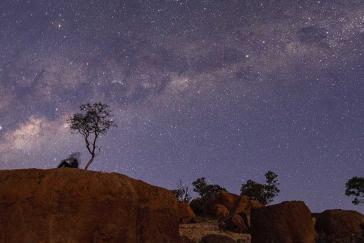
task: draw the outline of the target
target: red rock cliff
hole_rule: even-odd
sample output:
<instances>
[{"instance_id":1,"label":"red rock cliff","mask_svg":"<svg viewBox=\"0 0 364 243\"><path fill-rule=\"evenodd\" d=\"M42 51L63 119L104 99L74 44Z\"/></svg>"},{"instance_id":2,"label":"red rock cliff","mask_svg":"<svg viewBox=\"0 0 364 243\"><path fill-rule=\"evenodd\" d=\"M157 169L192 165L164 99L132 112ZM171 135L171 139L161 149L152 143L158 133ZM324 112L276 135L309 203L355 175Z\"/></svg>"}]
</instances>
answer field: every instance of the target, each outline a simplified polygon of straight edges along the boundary
<instances>
[{"instance_id":1,"label":"red rock cliff","mask_svg":"<svg viewBox=\"0 0 364 243\"><path fill-rule=\"evenodd\" d=\"M100 173L74 169L60 169L44 170L31 169L23 170L0 171L0 242L60 242L64 243L95 242L179 242L177 207L177 203L173 194L168 190L150 185L123 175L112 173Z\"/></svg>"}]
</instances>

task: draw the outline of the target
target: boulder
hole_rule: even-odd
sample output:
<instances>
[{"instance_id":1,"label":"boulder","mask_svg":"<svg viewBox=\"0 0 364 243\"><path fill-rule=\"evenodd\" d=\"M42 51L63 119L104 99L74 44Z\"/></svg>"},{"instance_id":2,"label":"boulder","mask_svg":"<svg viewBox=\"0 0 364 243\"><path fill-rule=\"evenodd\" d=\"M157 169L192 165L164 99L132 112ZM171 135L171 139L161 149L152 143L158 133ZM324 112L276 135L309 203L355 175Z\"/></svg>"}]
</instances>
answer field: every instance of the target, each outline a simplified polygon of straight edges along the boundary
<instances>
[{"instance_id":1,"label":"boulder","mask_svg":"<svg viewBox=\"0 0 364 243\"><path fill-rule=\"evenodd\" d=\"M198 243L198 242L185 236L181 236L180 243Z\"/></svg>"},{"instance_id":2,"label":"boulder","mask_svg":"<svg viewBox=\"0 0 364 243\"><path fill-rule=\"evenodd\" d=\"M216 220L206 219L200 219L200 221L196 223L192 224L180 224L180 233L182 240L186 243L190 243L194 242L197 243L201 243L201 241L205 236L213 234L214 235L218 235L225 236L234 240L234 242L245 243L251 243L251 238L249 234L242 234L226 231L221 230Z\"/></svg>"},{"instance_id":3,"label":"boulder","mask_svg":"<svg viewBox=\"0 0 364 243\"><path fill-rule=\"evenodd\" d=\"M217 219L221 221L226 219L229 215L229 211L224 205L220 204L215 204L212 206L212 210L211 212Z\"/></svg>"},{"instance_id":4,"label":"boulder","mask_svg":"<svg viewBox=\"0 0 364 243\"><path fill-rule=\"evenodd\" d=\"M235 212L237 214L245 214L249 220L250 216L250 209L264 207L261 203L255 200L250 200L249 197L245 196L242 197L239 204L238 203L240 196L232 193L226 192L221 192L217 194L216 198L205 201L200 198L195 199L191 201L190 205L195 214L201 216L205 217L207 216L215 218L220 219L222 215L226 210L221 208L221 204L229 212L234 209L238 206ZM220 205L217 208L216 205Z\"/></svg>"},{"instance_id":5,"label":"boulder","mask_svg":"<svg viewBox=\"0 0 364 243\"><path fill-rule=\"evenodd\" d=\"M251 216L251 227L252 243L269 243L273 242L278 243L315 243L315 232L310 210L305 204L304 202L298 201L292 201L290 202L285 202L278 204L261 208L253 209Z\"/></svg>"},{"instance_id":6,"label":"boulder","mask_svg":"<svg viewBox=\"0 0 364 243\"><path fill-rule=\"evenodd\" d=\"M227 192L220 192L212 203L212 206L208 206L210 214L212 217L222 220L222 207L226 208L226 210L228 215L223 218L224 220L223 228L238 233L248 233L250 225L250 216L252 208L259 208L264 206L256 200L251 200L249 197L245 196L240 197L240 196ZM219 205L220 210L216 210L216 206L214 205ZM230 218L230 214L235 214ZM226 212L223 213L226 214Z\"/></svg>"},{"instance_id":7,"label":"boulder","mask_svg":"<svg viewBox=\"0 0 364 243\"><path fill-rule=\"evenodd\" d=\"M244 221L243 217L237 214L235 214L230 218L225 221L224 222L225 226L224 229L227 230L238 233L249 233L249 227Z\"/></svg>"},{"instance_id":8,"label":"boulder","mask_svg":"<svg viewBox=\"0 0 364 243\"><path fill-rule=\"evenodd\" d=\"M239 196L232 193L221 191L223 192L218 193L214 202L225 206L229 211L234 208L239 197Z\"/></svg>"},{"instance_id":9,"label":"boulder","mask_svg":"<svg viewBox=\"0 0 364 243\"><path fill-rule=\"evenodd\" d=\"M205 212L204 208L205 206L203 200L200 198L195 198L197 199L193 199L190 203L190 206L194 213L197 215L201 216L205 216Z\"/></svg>"},{"instance_id":10,"label":"boulder","mask_svg":"<svg viewBox=\"0 0 364 243\"><path fill-rule=\"evenodd\" d=\"M214 203L218 203L224 205L229 211L233 210L235 206L236 206L239 199L239 196L232 193L226 192L222 192L218 194ZM238 206L236 213L239 213L247 211L249 207L249 198L245 196L243 196Z\"/></svg>"},{"instance_id":11,"label":"boulder","mask_svg":"<svg viewBox=\"0 0 364 243\"><path fill-rule=\"evenodd\" d=\"M179 202L178 205L178 212L179 222L184 224L188 223L192 223L196 221L196 216L190 206L187 202Z\"/></svg>"},{"instance_id":12,"label":"boulder","mask_svg":"<svg viewBox=\"0 0 364 243\"><path fill-rule=\"evenodd\" d=\"M224 235L214 234L210 234L203 237L200 242L203 243L235 243L237 242L233 239L229 237Z\"/></svg>"},{"instance_id":13,"label":"boulder","mask_svg":"<svg viewBox=\"0 0 364 243\"><path fill-rule=\"evenodd\" d=\"M202 217L211 217L216 218L214 212L215 214L215 206L214 199L211 198L209 199L195 198L197 199L193 199L190 203L190 206L195 214Z\"/></svg>"},{"instance_id":14,"label":"boulder","mask_svg":"<svg viewBox=\"0 0 364 243\"><path fill-rule=\"evenodd\" d=\"M250 209L254 209L264 207L264 205L258 201L256 200L250 200Z\"/></svg>"},{"instance_id":15,"label":"boulder","mask_svg":"<svg viewBox=\"0 0 364 243\"><path fill-rule=\"evenodd\" d=\"M360 227L364 226L364 215L360 214L359 212L347 210L333 209L335 210L327 210L323 212L318 214L314 214L316 221L315 227L318 234L320 240L327 242L332 242L340 240L344 240L349 241L352 239L361 237L363 233L363 229Z\"/></svg>"},{"instance_id":16,"label":"boulder","mask_svg":"<svg viewBox=\"0 0 364 243\"><path fill-rule=\"evenodd\" d=\"M178 227L177 203L174 195L168 190L161 188L115 173L100 173L82 170L65 168L63 169L41 170L34 169L24 170L0 171L0 242L16 243L21 242L53 242L57 243L66 242L70 243L83 242L180 242Z\"/></svg>"},{"instance_id":17,"label":"boulder","mask_svg":"<svg viewBox=\"0 0 364 243\"><path fill-rule=\"evenodd\" d=\"M239 205L238 202L240 196L237 195L232 193L226 192L220 192L217 196L213 204L219 204L223 205L230 211L234 209L237 205L238 204L238 206L235 212L236 214L240 214L243 213L249 215L252 208L259 208L264 206L256 200L250 200L250 198L246 196L242 196L241 201L240 199Z\"/></svg>"}]
</instances>

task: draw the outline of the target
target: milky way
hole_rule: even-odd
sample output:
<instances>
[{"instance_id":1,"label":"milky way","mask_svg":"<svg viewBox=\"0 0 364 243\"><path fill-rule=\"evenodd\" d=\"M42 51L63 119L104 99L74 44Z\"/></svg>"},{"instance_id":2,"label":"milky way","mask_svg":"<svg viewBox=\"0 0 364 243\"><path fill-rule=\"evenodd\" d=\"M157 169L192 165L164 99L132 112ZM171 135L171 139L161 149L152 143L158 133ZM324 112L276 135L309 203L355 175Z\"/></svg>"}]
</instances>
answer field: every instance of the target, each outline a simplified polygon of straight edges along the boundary
<instances>
[{"instance_id":1,"label":"milky way","mask_svg":"<svg viewBox=\"0 0 364 243\"><path fill-rule=\"evenodd\" d=\"M82 103L100 101L111 105L118 127L99 140L103 150L92 166L92 170L115 171L168 188L174 188L180 179L186 184L202 176L238 194L241 183L250 178L261 181L265 172L270 169L278 173L281 184L281 193L277 201L297 199L306 201L314 212L329 208L353 208L363 212L363 207L353 207L344 194L344 184L349 177L364 175L364 67L364 3L360 0L283 1L233 0L223 1L167 0L163 1L71 0L1 0L0 5L0 169L27 168L52 168L70 153L81 150L84 161L88 157L80 136L70 133L65 121Z\"/></svg>"}]
</instances>

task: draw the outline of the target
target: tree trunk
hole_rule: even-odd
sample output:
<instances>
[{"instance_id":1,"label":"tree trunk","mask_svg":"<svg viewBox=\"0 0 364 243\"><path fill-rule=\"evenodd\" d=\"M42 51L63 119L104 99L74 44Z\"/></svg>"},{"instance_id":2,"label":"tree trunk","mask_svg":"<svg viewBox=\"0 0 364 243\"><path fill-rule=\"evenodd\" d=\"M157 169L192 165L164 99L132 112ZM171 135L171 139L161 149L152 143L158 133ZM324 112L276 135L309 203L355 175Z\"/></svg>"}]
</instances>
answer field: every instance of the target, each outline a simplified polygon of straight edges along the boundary
<instances>
[{"instance_id":1,"label":"tree trunk","mask_svg":"<svg viewBox=\"0 0 364 243\"><path fill-rule=\"evenodd\" d=\"M91 159L88 161L85 167L85 170L87 170L89 166L90 166L93 161L95 157L95 155L92 155Z\"/></svg>"}]
</instances>

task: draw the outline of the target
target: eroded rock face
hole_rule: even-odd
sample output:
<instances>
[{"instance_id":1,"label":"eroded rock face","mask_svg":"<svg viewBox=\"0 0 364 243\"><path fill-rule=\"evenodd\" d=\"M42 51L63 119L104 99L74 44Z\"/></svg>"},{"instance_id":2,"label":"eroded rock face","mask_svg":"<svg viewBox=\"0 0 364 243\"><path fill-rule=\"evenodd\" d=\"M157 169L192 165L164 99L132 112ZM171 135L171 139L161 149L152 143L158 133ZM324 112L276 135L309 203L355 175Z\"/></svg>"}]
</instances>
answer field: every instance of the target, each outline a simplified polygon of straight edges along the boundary
<instances>
[{"instance_id":1,"label":"eroded rock face","mask_svg":"<svg viewBox=\"0 0 364 243\"><path fill-rule=\"evenodd\" d=\"M220 192L217 196L215 201L212 202L215 204L220 204L225 206L228 210L232 210L236 204L237 200L238 200L239 196L228 192ZM240 208L244 208L247 207L247 201L245 197L240 204Z\"/></svg>"},{"instance_id":2,"label":"eroded rock face","mask_svg":"<svg viewBox=\"0 0 364 243\"><path fill-rule=\"evenodd\" d=\"M250 226L250 216L252 208L259 208L264 206L256 201L249 198L250 197L244 196L240 197L240 196L227 192L222 192L217 195L216 199L210 202L207 206L209 210L209 215L224 222L223 227L224 229L238 233L248 233Z\"/></svg>"},{"instance_id":3,"label":"eroded rock face","mask_svg":"<svg viewBox=\"0 0 364 243\"><path fill-rule=\"evenodd\" d=\"M259 208L264 206L257 201L249 199L249 197L245 196L241 197L235 194L227 192L222 192L220 193L219 193L215 201L211 202L213 204L220 204L225 206L229 211L236 210L235 213L238 214L243 214L250 215L250 211L254 208ZM236 205L238 207L235 209ZM239 200L239 205L238 203Z\"/></svg>"},{"instance_id":4,"label":"eroded rock face","mask_svg":"<svg viewBox=\"0 0 364 243\"><path fill-rule=\"evenodd\" d=\"M234 209L236 214L246 214L249 218L251 209L263 207L263 205L257 201L249 199L246 195L241 198L237 195L232 193L226 192L220 192L214 199L210 199L205 201L200 198L195 199L191 201L190 205L195 214L201 216L205 217L207 216L215 218L220 219L223 213L225 213L221 210L230 212Z\"/></svg>"},{"instance_id":5,"label":"eroded rock face","mask_svg":"<svg viewBox=\"0 0 364 243\"><path fill-rule=\"evenodd\" d=\"M357 239L363 236L364 224L364 216L358 212L354 211L346 210L334 209L336 210L327 210L323 212L318 214L314 214L316 221L315 227L318 234L320 242L332 242L340 240L344 240L349 241L353 239Z\"/></svg>"},{"instance_id":6,"label":"eroded rock face","mask_svg":"<svg viewBox=\"0 0 364 243\"><path fill-rule=\"evenodd\" d=\"M205 206L203 200L199 198L195 198L197 199L193 199L190 203L190 206L194 213L199 216L205 216L205 212L204 208Z\"/></svg>"},{"instance_id":7,"label":"eroded rock face","mask_svg":"<svg viewBox=\"0 0 364 243\"><path fill-rule=\"evenodd\" d=\"M212 213L218 220L222 221L226 219L229 215L229 211L224 205L220 204L214 204L212 208Z\"/></svg>"},{"instance_id":8,"label":"eroded rock face","mask_svg":"<svg viewBox=\"0 0 364 243\"><path fill-rule=\"evenodd\" d=\"M183 224L190 223L194 223L196 220L196 216L190 206L187 202L179 202L178 205L178 212L179 222Z\"/></svg>"},{"instance_id":9,"label":"eroded rock face","mask_svg":"<svg viewBox=\"0 0 364 243\"><path fill-rule=\"evenodd\" d=\"M206 242L202 240L206 240L207 242L218 242L220 243L225 241L211 241L213 240L225 240L225 239L229 240L228 242L251 243L251 238L249 234L241 234L227 231L223 231L219 228L216 220L207 219L204 221L192 224L180 224L180 230L181 238L183 243L197 243ZM208 241L207 240L212 240Z\"/></svg>"},{"instance_id":10,"label":"eroded rock face","mask_svg":"<svg viewBox=\"0 0 364 243\"><path fill-rule=\"evenodd\" d=\"M233 210L237 205L238 199L239 201L239 196L228 192L221 192L213 203L217 204L216 203L224 205L229 211ZM236 213L241 213L246 212L250 210L250 200L248 197L244 196L241 199L239 204L236 210Z\"/></svg>"},{"instance_id":11,"label":"eroded rock face","mask_svg":"<svg viewBox=\"0 0 364 243\"><path fill-rule=\"evenodd\" d=\"M201 241L201 243L236 243L236 241L231 238L230 237L216 234L210 234L205 236L204 236Z\"/></svg>"},{"instance_id":12,"label":"eroded rock face","mask_svg":"<svg viewBox=\"0 0 364 243\"><path fill-rule=\"evenodd\" d=\"M227 230L238 233L249 233L249 225L243 221L245 220L240 215L236 214L232 216L232 217L225 221L225 227L223 227Z\"/></svg>"},{"instance_id":13,"label":"eroded rock face","mask_svg":"<svg viewBox=\"0 0 364 243\"><path fill-rule=\"evenodd\" d=\"M0 171L0 242L66 242L70 243L89 242L179 242L177 203L174 195L168 190L150 185L123 175L112 173L100 173L74 169L64 169L42 170L23 170Z\"/></svg>"},{"instance_id":14,"label":"eroded rock face","mask_svg":"<svg viewBox=\"0 0 364 243\"><path fill-rule=\"evenodd\" d=\"M251 219L251 225L252 243L298 243L296 242L305 243L315 243L315 232L310 210L305 204L304 202L296 201L291 202L285 202L278 204L252 210Z\"/></svg>"}]
</instances>

